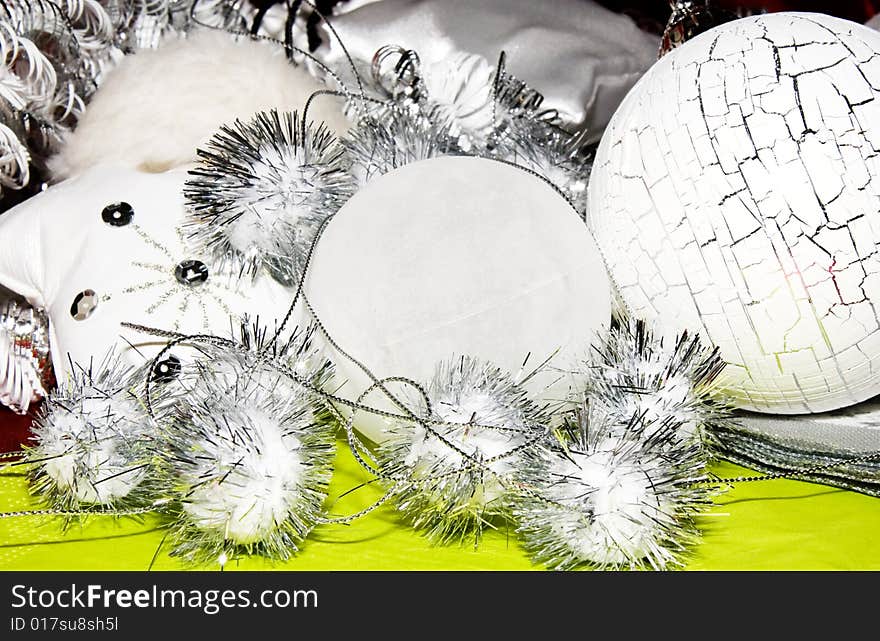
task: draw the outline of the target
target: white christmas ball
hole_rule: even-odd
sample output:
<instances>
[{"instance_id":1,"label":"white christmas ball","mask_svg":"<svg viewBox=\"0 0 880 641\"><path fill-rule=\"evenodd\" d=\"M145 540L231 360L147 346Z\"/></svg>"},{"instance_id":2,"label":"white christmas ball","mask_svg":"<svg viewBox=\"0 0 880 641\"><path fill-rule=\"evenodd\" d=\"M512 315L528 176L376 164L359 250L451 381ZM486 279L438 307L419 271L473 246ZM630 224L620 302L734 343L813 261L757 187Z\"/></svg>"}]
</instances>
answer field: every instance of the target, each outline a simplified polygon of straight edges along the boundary
<instances>
[{"instance_id":1,"label":"white christmas ball","mask_svg":"<svg viewBox=\"0 0 880 641\"><path fill-rule=\"evenodd\" d=\"M439 362L461 354L489 361L516 376L528 356L523 375L559 350L550 365L563 368L584 351L598 329L610 321L610 289L605 267L592 237L571 206L546 182L516 167L483 158L445 157L412 163L371 181L348 202L329 223L319 243L304 288L318 316L336 342L379 377L404 376L425 384ZM338 394L354 400L371 385L368 376L332 347L329 352L337 368L337 381L345 381ZM565 397L566 383L558 371L548 371L527 381L527 388L551 401ZM372 440L381 441L385 423L373 415L358 412L355 425ZM367 400L371 406L395 410L385 397L372 393Z\"/></svg>"},{"instance_id":2,"label":"white christmas ball","mask_svg":"<svg viewBox=\"0 0 880 641\"><path fill-rule=\"evenodd\" d=\"M820 412L856 403L880 393L880 256L876 247L880 236L880 34L861 25L818 14L780 13L737 20L700 35L661 59L631 91L609 125L599 148L590 183L588 219L623 300L636 314L653 318L668 331L688 327L701 330L728 362L726 385L742 407L773 413Z\"/></svg>"}]
</instances>

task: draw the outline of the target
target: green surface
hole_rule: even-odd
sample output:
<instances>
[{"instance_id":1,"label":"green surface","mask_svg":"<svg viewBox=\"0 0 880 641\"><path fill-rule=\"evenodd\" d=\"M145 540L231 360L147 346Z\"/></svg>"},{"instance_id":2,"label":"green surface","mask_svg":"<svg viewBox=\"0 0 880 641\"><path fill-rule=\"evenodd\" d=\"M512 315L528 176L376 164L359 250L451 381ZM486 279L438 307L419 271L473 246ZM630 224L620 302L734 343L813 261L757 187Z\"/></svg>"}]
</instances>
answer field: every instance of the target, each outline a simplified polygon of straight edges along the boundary
<instances>
[{"instance_id":1,"label":"green surface","mask_svg":"<svg viewBox=\"0 0 880 641\"><path fill-rule=\"evenodd\" d=\"M880 499L838 489L796 481L776 480L739 485L718 498L716 508L704 521L704 537L689 562L688 569L880 569ZM298 556L284 565L253 558L231 563L225 569L358 570L424 569L429 570L521 570L534 568L520 547L513 532L488 532L475 550L474 545L433 546L406 525L390 507L385 506L348 526L323 526L314 531ZM62 533L57 519L34 516L0 519L0 570L147 570L163 539L163 532L154 516L140 521L97 516ZM29 496L25 477L16 471L0 476L0 511L23 510L38 507ZM334 497L369 480L345 449L341 449L331 492ZM354 512L379 498L380 490L372 484L347 495L333 509L337 512ZM160 549L152 568L160 570L185 568L178 559L169 557L167 544ZM744 473L743 468L721 463L714 471L728 478Z\"/></svg>"}]
</instances>

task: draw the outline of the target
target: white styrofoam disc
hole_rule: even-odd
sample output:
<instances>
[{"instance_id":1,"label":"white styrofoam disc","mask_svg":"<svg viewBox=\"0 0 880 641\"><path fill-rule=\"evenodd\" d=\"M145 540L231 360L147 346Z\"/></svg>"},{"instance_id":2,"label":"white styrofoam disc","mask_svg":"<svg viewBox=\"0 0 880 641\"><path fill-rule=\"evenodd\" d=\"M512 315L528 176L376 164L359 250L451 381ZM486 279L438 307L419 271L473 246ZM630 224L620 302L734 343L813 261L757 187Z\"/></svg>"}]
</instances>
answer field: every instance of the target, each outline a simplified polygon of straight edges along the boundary
<instances>
[{"instance_id":1,"label":"white styrofoam disc","mask_svg":"<svg viewBox=\"0 0 880 641\"><path fill-rule=\"evenodd\" d=\"M552 364L565 368L575 356L583 355L596 330L610 322L610 291L605 266L590 234L570 205L544 181L518 168L482 158L456 157L432 159L411 164L371 181L348 202L331 221L317 247L305 290L318 316L341 347L368 367L377 377L404 376L425 383L439 361L458 355L481 357L516 374L528 356L527 371L560 349ZM369 377L332 348L342 395L353 400L369 386ZM527 383L550 400L563 396L568 383L551 371ZM360 412L355 425L370 438L381 441L383 422ZM393 409L384 399L372 394L370 404Z\"/></svg>"}]
</instances>

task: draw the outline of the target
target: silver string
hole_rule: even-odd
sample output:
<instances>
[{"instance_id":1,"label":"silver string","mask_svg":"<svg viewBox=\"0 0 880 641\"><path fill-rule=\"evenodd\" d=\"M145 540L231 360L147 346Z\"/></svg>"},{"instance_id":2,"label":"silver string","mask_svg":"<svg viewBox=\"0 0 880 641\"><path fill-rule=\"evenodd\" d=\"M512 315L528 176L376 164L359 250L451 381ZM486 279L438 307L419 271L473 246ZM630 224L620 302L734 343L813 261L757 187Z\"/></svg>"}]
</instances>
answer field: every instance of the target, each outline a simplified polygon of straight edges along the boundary
<instances>
[{"instance_id":1,"label":"silver string","mask_svg":"<svg viewBox=\"0 0 880 641\"><path fill-rule=\"evenodd\" d=\"M170 499L158 499L148 506L123 510L98 509L90 510L67 510L47 509L27 510L0 512L0 519L9 518L14 518L26 516L70 516L68 517L97 515L110 516L137 516L153 512L158 510L164 505L170 502Z\"/></svg>"}]
</instances>

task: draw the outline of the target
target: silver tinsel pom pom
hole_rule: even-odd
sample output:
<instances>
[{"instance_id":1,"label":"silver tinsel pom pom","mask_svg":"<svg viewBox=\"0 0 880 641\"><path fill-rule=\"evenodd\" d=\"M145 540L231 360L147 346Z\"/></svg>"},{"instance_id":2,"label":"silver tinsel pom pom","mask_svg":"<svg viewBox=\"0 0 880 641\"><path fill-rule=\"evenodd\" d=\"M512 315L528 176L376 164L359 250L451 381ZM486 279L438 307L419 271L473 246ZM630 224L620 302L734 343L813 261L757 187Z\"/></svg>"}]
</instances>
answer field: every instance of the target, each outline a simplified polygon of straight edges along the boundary
<instances>
[{"instance_id":1,"label":"silver tinsel pom pom","mask_svg":"<svg viewBox=\"0 0 880 641\"><path fill-rule=\"evenodd\" d=\"M176 499L170 508L175 545L173 553L192 561L217 561L245 554L258 554L274 559L288 559L324 514L322 506L332 472L335 443L334 429L320 398L274 367L273 361L299 371L297 376L318 386L326 382L330 370L311 345L311 333L301 331L280 348L266 344L264 331L246 329L242 348L205 349L207 357L197 366L195 375L181 377L183 391L174 395L173 403L163 403L163 436L162 477Z\"/></svg>"},{"instance_id":2,"label":"silver tinsel pom pom","mask_svg":"<svg viewBox=\"0 0 880 641\"><path fill-rule=\"evenodd\" d=\"M713 428L730 420L731 410L724 402L715 382L725 365L717 350L704 345L698 336L683 332L670 344L655 336L644 321L620 318L593 348L591 357L581 374L587 381L587 394L593 403L601 403L618 423L625 423L634 417L643 419L646 423L655 425L667 419L677 423L679 438L710 446Z\"/></svg>"},{"instance_id":3,"label":"silver tinsel pom pom","mask_svg":"<svg viewBox=\"0 0 880 641\"><path fill-rule=\"evenodd\" d=\"M32 179L31 168L35 165L39 172L44 169L45 160L58 149L65 134L71 130L84 109L85 101L95 86L88 74L73 26L61 7L48 0L11 0L0 5L0 121L0 194L4 188L15 190L24 189Z\"/></svg>"},{"instance_id":4,"label":"silver tinsel pom pom","mask_svg":"<svg viewBox=\"0 0 880 641\"><path fill-rule=\"evenodd\" d=\"M479 534L493 519L509 516L509 484L511 476L522 465L527 453L546 432L546 417L544 411L529 399L524 390L500 369L470 357L461 357L438 365L434 376L425 390L430 404L430 411L422 400L409 404L416 415L430 419L426 426L402 421L389 427L386 441L379 447L377 457L382 469L390 477L392 497L398 508L417 528L426 530L429 537L438 542Z\"/></svg>"},{"instance_id":5,"label":"silver tinsel pom pom","mask_svg":"<svg viewBox=\"0 0 880 641\"><path fill-rule=\"evenodd\" d=\"M50 394L33 427L35 446L27 448L25 460L31 464L35 491L54 509L75 510L87 505L101 505L119 509L145 505L153 499L152 449L157 430L137 394L137 385L142 379L142 371L129 369L112 356L97 366L76 367L72 375Z\"/></svg>"},{"instance_id":6,"label":"silver tinsel pom pom","mask_svg":"<svg viewBox=\"0 0 880 641\"><path fill-rule=\"evenodd\" d=\"M707 480L706 461L698 446L684 444L676 436L676 424L670 420L651 426L636 418L621 425L615 418L585 407L577 412L558 443L549 442L519 468L520 493L514 505L522 542L535 560L555 569L570 569L582 566L614 569L648 567L662 571L680 564L682 555L699 536L694 519L709 503L709 492L702 484Z\"/></svg>"},{"instance_id":7,"label":"silver tinsel pom pom","mask_svg":"<svg viewBox=\"0 0 880 641\"><path fill-rule=\"evenodd\" d=\"M395 169L414 162L447 155L463 155L461 150L447 128L436 125L422 115L400 108L390 107L377 114L365 116L346 135L343 142L354 162L354 168L362 185L374 177L388 173Z\"/></svg>"},{"instance_id":8,"label":"silver tinsel pom pom","mask_svg":"<svg viewBox=\"0 0 880 641\"><path fill-rule=\"evenodd\" d=\"M581 138L545 122L527 117L519 117L509 121L506 126L500 127L492 146L491 157L516 164L530 170L543 177L558 188L571 203L582 218L586 217L587 186L592 168L594 149L584 144Z\"/></svg>"},{"instance_id":9,"label":"silver tinsel pom pom","mask_svg":"<svg viewBox=\"0 0 880 641\"><path fill-rule=\"evenodd\" d=\"M212 253L221 268L231 265L241 273L255 276L262 267L267 267L274 277L285 283L296 282L301 276L308 250L321 224L338 210L355 191L356 184L345 149L325 126L304 125L296 113L274 111L258 113L250 122L236 121L234 125L224 127L199 152L201 165L193 171L183 191L193 217L188 226L195 248Z\"/></svg>"}]
</instances>

